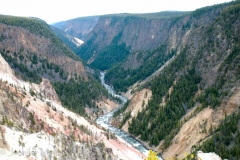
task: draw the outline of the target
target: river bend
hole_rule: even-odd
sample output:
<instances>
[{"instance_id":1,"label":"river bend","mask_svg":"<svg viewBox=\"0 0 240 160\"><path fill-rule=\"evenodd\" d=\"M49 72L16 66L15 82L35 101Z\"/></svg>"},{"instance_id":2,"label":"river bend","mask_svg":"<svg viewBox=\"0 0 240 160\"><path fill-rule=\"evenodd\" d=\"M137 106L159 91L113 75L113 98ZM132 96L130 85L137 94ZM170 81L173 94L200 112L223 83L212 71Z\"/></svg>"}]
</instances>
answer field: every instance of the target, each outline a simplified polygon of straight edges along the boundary
<instances>
[{"instance_id":1,"label":"river bend","mask_svg":"<svg viewBox=\"0 0 240 160\"><path fill-rule=\"evenodd\" d=\"M147 156L149 151L148 150L141 142L137 140L132 136L124 131L111 125L110 122L110 121L113 116L114 112L121 108L127 101L127 98L123 96L116 94L112 87L106 84L104 79L105 77L105 75L102 71L100 76L101 82L111 95L112 95L121 99L123 103L116 109L106 114L101 116L96 119L96 123L100 126L113 133L121 140L126 143L132 146L136 149L142 153Z\"/></svg>"}]
</instances>

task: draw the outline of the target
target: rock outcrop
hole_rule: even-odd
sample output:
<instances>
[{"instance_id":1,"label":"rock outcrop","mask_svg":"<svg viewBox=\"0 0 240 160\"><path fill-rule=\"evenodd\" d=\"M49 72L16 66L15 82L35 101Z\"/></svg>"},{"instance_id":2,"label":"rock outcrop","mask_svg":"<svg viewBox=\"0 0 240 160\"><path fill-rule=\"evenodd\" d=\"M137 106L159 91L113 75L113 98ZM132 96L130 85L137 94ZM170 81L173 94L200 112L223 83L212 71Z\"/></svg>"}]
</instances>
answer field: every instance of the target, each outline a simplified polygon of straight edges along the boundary
<instances>
[{"instance_id":1,"label":"rock outcrop","mask_svg":"<svg viewBox=\"0 0 240 160\"><path fill-rule=\"evenodd\" d=\"M214 153L203 153L202 151L198 151L197 154L196 159L199 160L222 160L221 157L220 157Z\"/></svg>"},{"instance_id":2,"label":"rock outcrop","mask_svg":"<svg viewBox=\"0 0 240 160\"><path fill-rule=\"evenodd\" d=\"M18 82L15 76L14 77L14 72L10 67L6 61L4 59L0 53L0 74L2 75L1 78L2 76L2 81L9 81L7 82L15 84L18 83Z\"/></svg>"},{"instance_id":3,"label":"rock outcrop","mask_svg":"<svg viewBox=\"0 0 240 160\"><path fill-rule=\"evenodd\" d=\"M47 99L52 100L58 102L59 102L59 100L58 96L52 86L49 80L48 79L44 79L43 77L42 81L39 86L40 90L40 92L44 94L44 95Z\"/></svg>"}]
</instances>

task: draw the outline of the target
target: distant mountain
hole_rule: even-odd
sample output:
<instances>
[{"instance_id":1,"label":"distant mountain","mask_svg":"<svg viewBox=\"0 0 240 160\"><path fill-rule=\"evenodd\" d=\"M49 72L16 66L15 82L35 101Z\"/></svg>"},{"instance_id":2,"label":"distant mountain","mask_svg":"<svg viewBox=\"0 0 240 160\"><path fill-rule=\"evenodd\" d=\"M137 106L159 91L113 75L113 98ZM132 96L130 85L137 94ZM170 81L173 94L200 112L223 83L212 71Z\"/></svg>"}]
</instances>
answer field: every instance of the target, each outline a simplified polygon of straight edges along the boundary
<instances>
[{"instance_id":1,"label":"distant mountain","mask_svg":"<svg viewBox=\"0 0 240 160\"><path fill-rule=\"evenodd\" d=\"M99 16L91 16L89 17L82 17L69 20L55 23L53 24L52 25L60 29L69 35L73 37L75 37L81 40L85 41L86 37L90 31L94 28L98 20Z\"/></svg>"}]
</instances>

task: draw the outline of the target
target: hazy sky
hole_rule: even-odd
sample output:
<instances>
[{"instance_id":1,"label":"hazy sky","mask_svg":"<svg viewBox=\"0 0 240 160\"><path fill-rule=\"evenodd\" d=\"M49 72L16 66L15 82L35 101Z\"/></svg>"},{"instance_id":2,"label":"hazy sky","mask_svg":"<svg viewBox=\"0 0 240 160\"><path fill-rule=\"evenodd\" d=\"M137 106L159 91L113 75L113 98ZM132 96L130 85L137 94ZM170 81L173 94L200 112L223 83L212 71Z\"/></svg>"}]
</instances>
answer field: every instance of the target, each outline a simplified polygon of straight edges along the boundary
<instances>
[{"instance_id":1,"label":"hazy sky","mask_svg":"<svg viewBox=\"0 0 240 160\"><path fill-rule=\"evenodd\" d=\"M74 18L95 15L99 15L117 13L146 13L163 11L170 10L187 11L191 11L201 7L207 6L220 3L232 1L230 0L0 0L0 14L9 15L19 16L36 17L40 18L44 20L48 23L51 23L60 21Z\"/></svg>"}]
</instances>

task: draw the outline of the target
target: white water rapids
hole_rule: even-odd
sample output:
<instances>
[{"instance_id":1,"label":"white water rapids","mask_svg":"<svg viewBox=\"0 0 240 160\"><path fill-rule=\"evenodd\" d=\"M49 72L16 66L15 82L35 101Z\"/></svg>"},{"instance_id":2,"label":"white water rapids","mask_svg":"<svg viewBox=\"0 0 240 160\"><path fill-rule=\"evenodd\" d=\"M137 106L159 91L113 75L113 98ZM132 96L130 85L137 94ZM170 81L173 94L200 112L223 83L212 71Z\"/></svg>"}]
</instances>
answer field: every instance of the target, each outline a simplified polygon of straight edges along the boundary
<instances>
[{"instance_id":1,"label":"white water rapids","mask_svg":"<svg viewBox=\"0 0 240 160\"><path fill-rule=\"evenodd\" d=\"M108 91L109 93L115 97L116 97L120 98L123 102L118 108L108 113L97 118L96 123L100 126L113 133L118 137L118 139L123 141L123 142L128 144L132 146L136 149L142 153L147 156L149 151L141 142L137 140L132 136L120 129L115 127L110 124L109 125L110 120L112 117L115 111L116 111L122 107L127 101L127 98L123 96L119 95L117 95L114 91L112 87L106 84L104 79L105 77L105 75L102 71L100 76L101 82ZM159 159L161 159L160 156Z\"/></svg>"}]
</instances>

